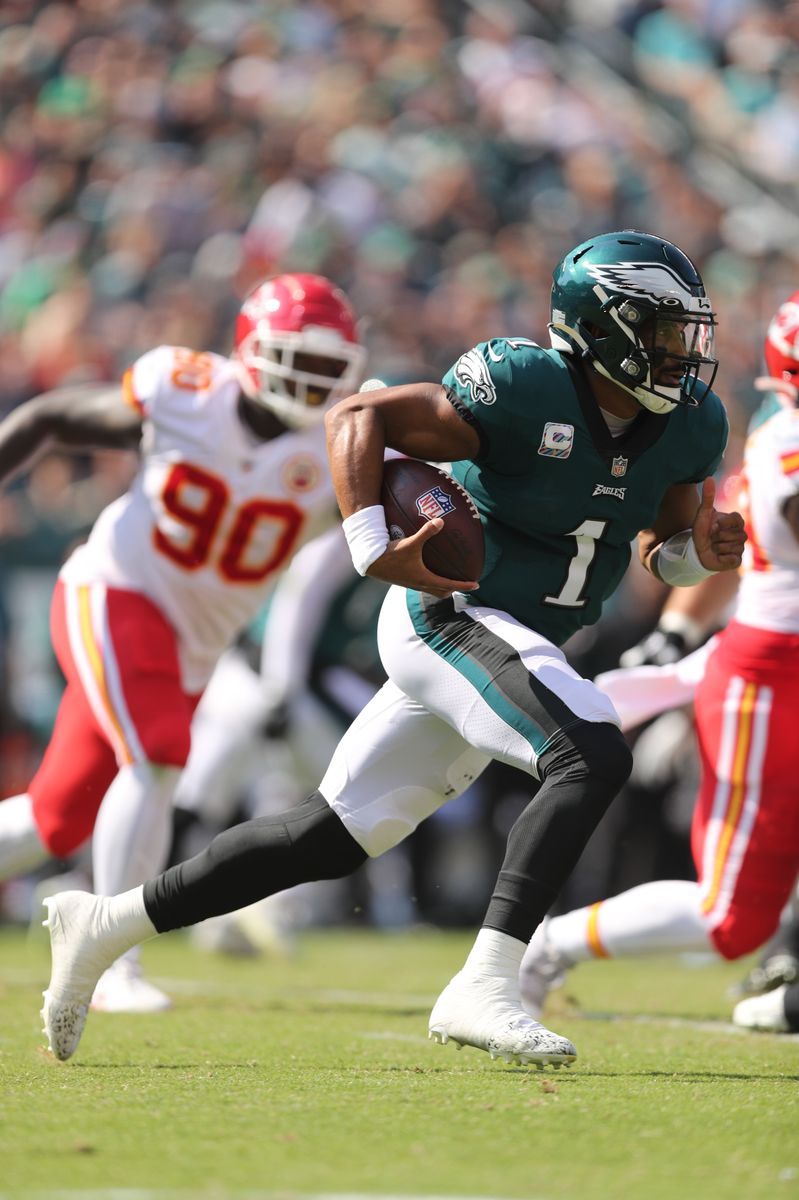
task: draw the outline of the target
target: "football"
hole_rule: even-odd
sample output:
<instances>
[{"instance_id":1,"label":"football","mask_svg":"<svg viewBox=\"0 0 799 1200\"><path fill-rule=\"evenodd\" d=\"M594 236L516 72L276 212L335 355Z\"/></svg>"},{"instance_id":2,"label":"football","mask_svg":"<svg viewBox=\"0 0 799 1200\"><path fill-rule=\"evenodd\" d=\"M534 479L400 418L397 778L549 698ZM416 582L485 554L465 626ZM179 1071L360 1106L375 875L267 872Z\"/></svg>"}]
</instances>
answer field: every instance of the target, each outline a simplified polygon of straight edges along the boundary
<instances>
[{"instance_id":1,"label":"football","mask_svg":"<svg viewBox=\"0 0 799 1200\"><path fill-rule=\"evenodd\" d=\"M473 501L466 490L449 475L438 467L416 459L398 458L385 462L381 498L391 539L395 540L413 535L428 520L441 516L444 522L444 528L426 543L423 550L423 560L428 569L444 578L463 581L479 580L483 569L485 552L482 524Z\"/></svg>"}]
</instances>

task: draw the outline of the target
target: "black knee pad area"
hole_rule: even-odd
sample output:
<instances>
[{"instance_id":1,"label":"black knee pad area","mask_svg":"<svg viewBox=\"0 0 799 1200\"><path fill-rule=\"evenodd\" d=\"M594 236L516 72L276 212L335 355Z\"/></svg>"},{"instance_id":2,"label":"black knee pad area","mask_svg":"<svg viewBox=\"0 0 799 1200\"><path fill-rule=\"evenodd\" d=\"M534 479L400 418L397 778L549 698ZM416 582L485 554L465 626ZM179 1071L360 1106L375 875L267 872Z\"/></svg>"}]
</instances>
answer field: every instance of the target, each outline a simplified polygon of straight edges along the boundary
<instances>
[{"instance_id":1,"label":"black knee pad area","mask_svg":"<svg viewBox=\"0 0 799 1200\"><path fill-rule=\"evenodd\" d=\"M363 863L367 856L320 794L315 792L299 805L274 816L256 818L233 827L217 837L208 847L219 870L231 866L240 869L246 864L262 864L281 885L270 890L277 891L296 883L345 877Z\"/></svg>"},{"instance_id":2,"label":"black knee pad area","mask_svg":"<svg viewBox=\"0 0 799 1200\"><path fill-rule=\"evenodd\" d=\"M632 752L620 730L614 725L607 722L582 721L559 732L539 761L539 772L543 780L549 780L554 776L561 775L573 778L581 774L605 784L614 796L622 788L629 778L633 764Z\"/></svg>"},{"instance_id":3,"label":"black knee pad area","mask_svg":"<svg viewBox=\"0 0 799 1200\"><path fill-rule=\"evenodd\" d=\"M509 834L505 857L484 923L521 941L528 940L559 892L608 806L629 777L633 757L619 729L608 723L591 723L582 721L559 732L539 760L542 787L516 821Z\"/></svg>"}]
</instances>

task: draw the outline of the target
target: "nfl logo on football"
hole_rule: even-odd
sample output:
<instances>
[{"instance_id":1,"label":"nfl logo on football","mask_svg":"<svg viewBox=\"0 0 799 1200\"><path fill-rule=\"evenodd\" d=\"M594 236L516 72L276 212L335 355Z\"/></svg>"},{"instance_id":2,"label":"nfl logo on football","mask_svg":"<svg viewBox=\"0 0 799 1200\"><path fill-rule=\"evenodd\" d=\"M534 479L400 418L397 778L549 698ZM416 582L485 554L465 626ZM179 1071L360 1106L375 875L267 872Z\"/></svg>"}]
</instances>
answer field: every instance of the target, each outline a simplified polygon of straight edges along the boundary
<instances>
[{"instance_id":1,"label":"nfl logo on football","mask_svg":"<svg viewBox=\"0 0 799 1200\"><path fill-rule=\"evenodd\" d=\"M416 506L420 514L427 519L442 517L454 510L455 506L451 498L440 486L436 486L416 498Z\"/></svg>"},{"instance_id":2,"label":"nfl logo on football","mask_svg":"<svg viewBox=\"0 0 799 1200\"><path fill-rule=\"evenodd\" d=\"M622 456L618 456L612 460L611 472L612 476L617 478L625 475L628 465L628 460Z\"/></svg>"}]
</instances>

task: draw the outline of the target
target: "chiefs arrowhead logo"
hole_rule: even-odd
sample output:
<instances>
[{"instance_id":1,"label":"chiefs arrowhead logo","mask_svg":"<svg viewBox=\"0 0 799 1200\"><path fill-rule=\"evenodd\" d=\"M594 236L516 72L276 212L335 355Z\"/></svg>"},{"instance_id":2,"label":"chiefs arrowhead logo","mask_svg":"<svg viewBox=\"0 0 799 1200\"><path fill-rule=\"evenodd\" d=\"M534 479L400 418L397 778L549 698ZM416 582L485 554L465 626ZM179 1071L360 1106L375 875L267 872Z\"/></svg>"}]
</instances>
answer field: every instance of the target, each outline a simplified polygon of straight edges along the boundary
<instances>
[{"instance_id":1,"label":"chiefs arrowhead logo","mask_svg":"<svg viewBox=\"0 0 799 1200\"><path fill-rule=\"evenodd\" d=\"M321 464L315 459L303 456L290 459L285 465L282 473L285 486L290 492L306 493L314 489L318 484L322 474Z\"/></svg>"}]
</instances>

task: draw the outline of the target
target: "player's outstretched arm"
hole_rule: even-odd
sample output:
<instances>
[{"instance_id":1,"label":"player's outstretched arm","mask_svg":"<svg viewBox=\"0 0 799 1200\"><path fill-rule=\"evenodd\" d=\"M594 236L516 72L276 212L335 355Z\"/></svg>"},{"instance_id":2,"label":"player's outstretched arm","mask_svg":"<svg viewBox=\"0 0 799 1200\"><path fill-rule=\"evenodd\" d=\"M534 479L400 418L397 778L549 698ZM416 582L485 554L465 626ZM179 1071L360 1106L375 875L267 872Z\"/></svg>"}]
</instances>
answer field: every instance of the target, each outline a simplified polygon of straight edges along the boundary
<instances>
[{"instance_id":1,"label":"player's outstretched arm","mask_svg":"<svg viewBox=\"0 0 799 1200\"><path fill-rule=\"evenodd\" d=\"M142 420L141 414L124 400L119 386L102 383L60 388L38 395L12 411L0 424L0 480L4 480L44 448L108 448L135 449L140 441Z\"/></svg>"}]
</instances>

